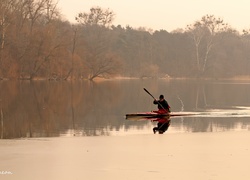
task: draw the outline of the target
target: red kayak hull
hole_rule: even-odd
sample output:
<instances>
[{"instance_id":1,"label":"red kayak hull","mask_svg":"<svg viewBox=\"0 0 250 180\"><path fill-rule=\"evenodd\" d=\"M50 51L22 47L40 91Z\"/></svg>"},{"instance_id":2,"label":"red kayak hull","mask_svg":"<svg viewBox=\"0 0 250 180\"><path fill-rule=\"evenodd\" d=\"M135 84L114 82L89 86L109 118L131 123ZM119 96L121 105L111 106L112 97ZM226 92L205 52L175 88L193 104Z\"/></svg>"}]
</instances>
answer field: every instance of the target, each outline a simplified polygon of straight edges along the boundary
<instances>
[{"instance_id":1,"label":"red kayak hull","mask_svg":"<svg viewBox=\"0 0 250 180\"><path fill-rule=\"evenodd\" d=\"M153 112L146 112L144 113L138 113L126 114L126 119L143 119L160 118L167 118L181 116L191 116L196 114L190 113L178 112L174 112L161 114Z\"/></svg>"}]
</instances>

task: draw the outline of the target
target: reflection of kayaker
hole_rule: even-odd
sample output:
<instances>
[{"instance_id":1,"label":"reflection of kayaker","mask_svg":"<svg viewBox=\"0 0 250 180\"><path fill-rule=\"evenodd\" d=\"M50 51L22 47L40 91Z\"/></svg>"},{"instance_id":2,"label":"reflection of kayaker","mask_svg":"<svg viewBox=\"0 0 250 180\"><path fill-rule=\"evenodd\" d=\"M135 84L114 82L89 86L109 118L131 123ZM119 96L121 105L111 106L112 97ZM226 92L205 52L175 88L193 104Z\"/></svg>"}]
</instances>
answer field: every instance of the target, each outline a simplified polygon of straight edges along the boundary
<instances>
[{"instance_id":1,"label":"reflection of kayaker","mask_svg":"<svg viewBox=\"0 0 250 180\"><path fill-rule=\"evenodd\" d=\"M153 129L154 135L158 130L159 134L163 134L166 130L167 131L170 125L171 120L168 118L159 118L153 121L158 121L157 126L158 127L154 127Z\"/></svg>"}]
</instances>

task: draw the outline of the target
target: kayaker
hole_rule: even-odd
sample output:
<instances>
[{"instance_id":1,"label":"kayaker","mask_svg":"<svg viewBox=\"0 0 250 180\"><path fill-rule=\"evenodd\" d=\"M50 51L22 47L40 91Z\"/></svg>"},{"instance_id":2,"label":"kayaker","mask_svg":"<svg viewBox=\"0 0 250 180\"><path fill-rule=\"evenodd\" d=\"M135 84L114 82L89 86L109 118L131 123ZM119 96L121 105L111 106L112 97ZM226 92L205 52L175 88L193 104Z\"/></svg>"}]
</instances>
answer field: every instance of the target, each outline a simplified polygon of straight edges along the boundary
<instances>
[{"instance_id":1,"label":"kayaker","mask_svg":"<svg viewBox=\"0 0 250 180\"><path fill-rule=\"evenodd\" d=\"M164 95L160 95L159 98L159 100L156 100L156 98L153 102L153 103L158 105L158 111L154 111L154 112L161 113L170 113L171 111L170 112L170 107L168 103L164 98Z\"/></svg>"}]
</instances>

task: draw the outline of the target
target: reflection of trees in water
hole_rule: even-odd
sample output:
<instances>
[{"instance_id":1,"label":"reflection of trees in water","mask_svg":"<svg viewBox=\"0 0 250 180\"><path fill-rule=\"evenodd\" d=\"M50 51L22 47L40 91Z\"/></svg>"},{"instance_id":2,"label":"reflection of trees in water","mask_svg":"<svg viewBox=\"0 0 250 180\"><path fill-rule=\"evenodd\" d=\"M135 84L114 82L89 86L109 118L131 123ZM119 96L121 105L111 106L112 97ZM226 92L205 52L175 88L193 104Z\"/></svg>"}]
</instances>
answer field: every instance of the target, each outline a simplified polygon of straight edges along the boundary
<instances>
[{"instance_id":1,"label":"reflection of trees in water","mask_svg":"<svg viewBox=\"0 0 250 180\"><path fill-rule=\"evenodd\" d=\"M51 98L53 99L57 99L59 94L52 95L52 91L50 91L49 84L40 82L36 83L31 83L29 82L24 81L20 82L1 82L1 97L3 100L4 124L4 138L29 137L39 136L42 135L50 136L50 129L56 126L54 120L57 114L53 104L48 105L47 101Z\"/></svg>"},{"instance_id":2,"label":"reflection of trees in water","mask_svg":"<svg viewBox=\"0 0 250 180\"><path fill-rule=\"evenodd\" d=\"M234 106L238 106L243 104L249 106L250 103L248 94L246 91L250 89L250 85L246 83L240 83L227 81L195 80L183 80L179 81L172 81L170 84L171 88L167 88L167 85L161 85L163 90L165 88L168 93L169 98L169 102L172 108L172 111L205 111L208 109L215 109L219 108L232 109L232 113L234 110ZM225 130L232 129L236 128L236 126L240 126L240 128L246 128L250 122L250 120L246 119L238 118L214 118L194 117L192 118L183 118L181 119L177 118L173 120L171 124L176 127L184 128L186 131L195 132L209 132Z\"/></svg>"},{"instance_id":3,"label":"reflection of trees in water","mask_svg":"<svg viewBox=\"0 0 250 180\"><path fill-rule=\"evenodd\" d=\"M1 139L3 139L3 138L4 128L3 130L4 125L3 122L4 124L3 119L3 113L2 108L1 106L0 113L1 127Z\"/></svg>"},{"instance_id":4,"label":"reflection of trees in water","mask_svg":"<svg viewBox=\"0 0 250 180\"><path fill-rule=\"evenodd\" d=\"M203 107L206 107L207 106L206 95L204 86L200 87L197 87L196 103L196 104L195 108L198 109L199 109L200 104L198 103L202 101Z\"/></svg>"},{"instance_id":5,"label":"reflection of trees in water","mask_svg":"<svg viewBox=\"0 0 250 180\"><path fill-rule=\"evenodd\" d=\"M1 95L4 117L4 127L0 128L3 138L34 137L44 137L57 136L68 131L69 128L78 131L83 131L83 134L90 135L106 135L105 127L108 125L112 128L119 129L120 124L114 116L114 110L120 100L119 86L113 83L75 82L69 83L71 82L32 82L24 81L22 82L1 82Z\"/></svg>"},{"instance_id":6,"label":"reflection of trees in water","mask_svg":"<svg viewBox=\"0 0 250 180\"><path fill-rule=\"evenodd\" d=\"M14 81L4 81L0 82L0 96L1 104L0 108L1 112L0 121L1 122L0 131L1 138L38 137L53 137L68 133L86 136L105 135L109 135L110 131L119 131L121 128L127 130L132 127L136 127L139 129L145 128L149 121L125 121L123 116L127 113L142 111L149 111L155 108L152 104L152 99L143 91L143 87L153 87L151 91L156 96L164 92L172 108L172 111L177 111L184 107L184 111L193 111L197 109L201 109L219 107L224 107L248 103L247 91L243 91L247 86L236 86L228 84L226 86L218 83L209 83L193 81L145 81L134 80L130 81L115 81L93 82L86 81L58 82L37 81L37 82L22 81L18 82ZM188 131L196 132L213 131L217 131L217 129L232 129L239 124L244 128L249 124L249 120L236 119L232 118L197 118L186 118L182 120L178 118L173 119L171 124L176 127L182 127ZM236 93L239 88L240 92Z\"/></svg>"}]
</instances>

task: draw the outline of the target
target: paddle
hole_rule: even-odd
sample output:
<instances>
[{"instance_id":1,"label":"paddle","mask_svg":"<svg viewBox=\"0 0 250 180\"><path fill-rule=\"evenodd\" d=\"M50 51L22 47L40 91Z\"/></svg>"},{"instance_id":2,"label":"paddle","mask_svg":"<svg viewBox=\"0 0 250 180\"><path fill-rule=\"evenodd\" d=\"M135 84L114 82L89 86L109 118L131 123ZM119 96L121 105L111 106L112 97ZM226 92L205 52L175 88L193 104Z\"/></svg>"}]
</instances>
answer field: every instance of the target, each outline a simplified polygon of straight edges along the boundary
<instances>
[{"instance_id":1,"label":"paddle","mask_svg":"<svg viewBox=\"0 0 250 180\"><path fill-rule=\"evenodd\" d=\"M145 88L142 88L155 100L156 100L152 94Z\"/></svg>"},{"instance_id":2,"label":"paddle","mask_svg":"<svg viewBox=\"0 0 250 180\"><path fill-rule=\"evenodd\" d=\"M146 88L143 88L145 92L147 92L158 104L159 106L160 104L161 108L167 112L168 112L155 98Z\"/></svg>"}]
</instances>

